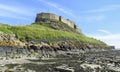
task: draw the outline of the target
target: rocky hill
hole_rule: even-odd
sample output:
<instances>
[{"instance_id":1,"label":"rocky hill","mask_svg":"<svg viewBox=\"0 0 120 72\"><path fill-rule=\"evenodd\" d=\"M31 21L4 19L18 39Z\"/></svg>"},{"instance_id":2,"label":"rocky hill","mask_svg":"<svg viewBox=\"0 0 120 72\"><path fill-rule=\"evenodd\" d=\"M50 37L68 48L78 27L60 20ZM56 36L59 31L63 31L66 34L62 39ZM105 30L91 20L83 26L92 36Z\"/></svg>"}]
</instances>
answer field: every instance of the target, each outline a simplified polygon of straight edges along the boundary
<instances>
[{"instance_id":1,"label":"rocky hill","mask_svg":"<svg viewBox=\"0 0 120 72\"><path fill-rule=\"evenodd\" d=\"M32 24L24 26L11 26L3 24L0 24L0 45L3 46L8 46L23 47L27 47L33 45L37 47L38 48L44 47L43 46L48 48L63 49L67 50L68 49L72 49L76 48L80 49L91 48L106 48L107 46L104 42L91 38L87 37L80 32L77 31L64 24L65 23L57 22L56 21L54 22L44 23Z\"/></svg>"},{"instance_id":2,"label":"rocky hill","mask_svg":"<svg viewBox=\"0 0 120 72\"><path fill-rule=\"evenodd\" d=\"M120 51L112 50L115 46L109 46L107 45L103 42L99 40L85 36L81 31L80 29L76 28L76 27L75 23L69 20L57 15L48 13L48 15L44 14L42 19L41 20L41 16L38 15L37 19L37 23L35 20L35 23L23 26L12 26L5 24L0 24L0 72L57 72L81 72L79 71L86 72L104 72L108 71L113 72L118 72L120 71L119 66L120 68L120 59L119 55Z\"/></svg>"},{"instance_id":3,"label":"rocky hill","mask_svg":"<svg viewBox=\"0 0 120 72\"><path fill-rule=\"evenodd\" d=\"M28 48L36 50L38 49L45 48L59 50L63 50L80 49L90 49L94 48L99 49L104 48L110 48L105 43L99 40L97 40L93 38L88 37L83 34L80 29L76 27L76 25L73 21L66 19L63 18L63 17L55 15L56 14L46 13L41 14L37 15L35 23L23 26L12 26L4 24L0 24L0 46L10 46L22 48ZM69 24L66 24L67 23Z\"/></svg>"}]
</instances>

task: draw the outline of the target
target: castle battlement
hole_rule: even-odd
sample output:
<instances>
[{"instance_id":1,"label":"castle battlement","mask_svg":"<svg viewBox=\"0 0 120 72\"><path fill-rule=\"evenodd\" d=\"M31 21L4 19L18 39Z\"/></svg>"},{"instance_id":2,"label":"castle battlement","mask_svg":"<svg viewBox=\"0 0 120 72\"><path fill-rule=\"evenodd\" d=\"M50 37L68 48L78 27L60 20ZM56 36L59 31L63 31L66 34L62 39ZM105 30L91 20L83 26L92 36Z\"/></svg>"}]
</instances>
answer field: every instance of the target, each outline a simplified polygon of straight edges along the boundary
<instances>
[{"instance_id":1,"label":"castle battlement","mask_svg":"<svg viewBox=\"0 0 120 72\"><path fill-rule=\"evenodd\" d=\"M68 19L65 19L64 17L56 15L57 14L49 13L45 13L44 12L37 14L37 16L35 22L35 23L39 23L40 22L44 19L53 20L62 22L75 29L76 29L76 25L75 22L72 21Z\"/></svg>"}]
</instances>

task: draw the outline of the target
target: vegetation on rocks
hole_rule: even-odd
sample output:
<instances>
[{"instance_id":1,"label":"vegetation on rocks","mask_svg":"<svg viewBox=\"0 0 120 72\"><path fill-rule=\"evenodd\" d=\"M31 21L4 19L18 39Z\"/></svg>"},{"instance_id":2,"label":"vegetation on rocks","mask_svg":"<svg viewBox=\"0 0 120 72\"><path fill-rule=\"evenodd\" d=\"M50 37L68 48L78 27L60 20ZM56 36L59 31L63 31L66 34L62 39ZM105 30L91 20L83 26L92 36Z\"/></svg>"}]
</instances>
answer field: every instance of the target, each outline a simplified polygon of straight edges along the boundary
<instances>
[{"instance_id":1,"label":"vegetation on rocks","mask_svg":"<svg viewBox=\"0 0 120 72\"><path fill-rule=\"evenodd\" d=\"M1 33L10 34L15 34L16 39L17 38L22 42L36 41L38 42L47 41L52 43L61 42L72 42L70 43L77 42L84 43L100 45L106 46L106 44L104 42L97 40L96 39L87 37L81 33L79 33L71 28L65 25L64 27L63 25L61 26L59 25L57 29L53 29L55 28L51 27L51 24L32 24L24 26L10 26L5 24L4 26L4 24L0 24L0 31ZM59 29L62 28L64 29Z\"/></svg>"}]
</instances>

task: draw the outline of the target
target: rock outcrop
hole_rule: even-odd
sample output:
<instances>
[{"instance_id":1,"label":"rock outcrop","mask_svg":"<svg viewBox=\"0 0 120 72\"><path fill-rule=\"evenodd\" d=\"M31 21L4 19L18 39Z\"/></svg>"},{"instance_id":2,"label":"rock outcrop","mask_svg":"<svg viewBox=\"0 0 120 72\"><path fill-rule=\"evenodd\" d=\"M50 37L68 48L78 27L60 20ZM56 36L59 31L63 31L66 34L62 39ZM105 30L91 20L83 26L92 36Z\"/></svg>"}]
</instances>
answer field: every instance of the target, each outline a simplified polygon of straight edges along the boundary
<instances>
[{"instance_id":1,"label":"rock outcrop","mask_svg":"<svg viewBox=\"0 0 120 72\"><path fill-rule=\"evenodd\" d=\"M15 34L10 34L0 33L0 46L10 46L23 47L23 43L18 39L16 38Z\"/></svg>"}]
</instances>

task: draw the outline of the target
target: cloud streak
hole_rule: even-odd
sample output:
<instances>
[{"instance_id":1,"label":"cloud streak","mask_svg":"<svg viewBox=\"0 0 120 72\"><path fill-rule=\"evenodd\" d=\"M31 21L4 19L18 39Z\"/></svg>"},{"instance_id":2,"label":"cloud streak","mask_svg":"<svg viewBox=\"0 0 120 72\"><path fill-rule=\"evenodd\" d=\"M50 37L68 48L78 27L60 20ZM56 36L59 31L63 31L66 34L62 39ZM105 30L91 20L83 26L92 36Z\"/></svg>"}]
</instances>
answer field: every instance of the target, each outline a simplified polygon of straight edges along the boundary
<instances>
[{"instance_id":1,"label":"cloud streak","mask_svg":"<svg viewBox=\"0 0 120 72\"><path fill-rule=\"evenodd\" d=\"M30 17L32 17L34 14L34 12L32 11L33 10L27 7L22 7L22 5L14 6L15 5L11 5L1 4L0 2L0 13L1 19L3 17L7 18L11 18L25 20L29 21L31 20L27 18Z\"/></svg>"},{"instance_id":2,"label":"cloud streak","mask_svg":"<svg viewBox=\"0 0 120 72\"><path fill-rule=\"evenodd\" d=\"M98 39L105 42L109 45L113 45L117 48L120 48L120 34L116 34L104 35L90 34L92 35L86 35L97 39Z\"/></svg>"},{"instance_id":3,"label":"cloud streak","mask_svg":"<svg viewBox=\"0 0 120 72\"><path fill-rule=\"evenodd\" d=\"M84 11L82 12L86 13L95 13L102 12L113 11L119 9L120 9L120 5L110 5L106 6L96 9Z\"/></svg>"},{"instance_id":4,"label":"cloud streak","mask_svg":"<svg viewBox=\"0 0 120 72\"><path fill-rule=\"evenodd\" d=\"M89 15L87 16L82 16L79 18L81 22L92 22L95 21L93 22L97 21L101 21L107 18L106 17L105 15Z\"/></svg>"},{"instance_id":5,"label":"cloud streak","mask_svg":"<svg viewBox=\"0 0 120 72\"><path fill-rule=\"evenodd\" d=\"M72 13L70 9L65 9L65 8L61 6L56 3L54 3L44 0L39 0L37 1L43 2L43 3L48 5L62 12L75 18L77 17Z\"/></svg>"},{"instance_id":6,"label":"cloud streak","mask_svg":"<svg viewBox=\"0 0 120 72\"><path fill-rule=\"evenodd\" d=\"M31 13L28 8L23 7L19 6L14 6L2 4L0 4L0 9L1 11L12 12L17 14L26 15L30 16Z\"/></svg>"},{"instance_id":7,"label":"cloud streak","mask_svg":"<svg viewBox=\"0 0 120 72\"><path fill-rule=\"evenodd\" d=\"M110 34L112 33L108 31L103 29L99 29L98 31L106 34Z\"/></svg>"}]
</instances>

